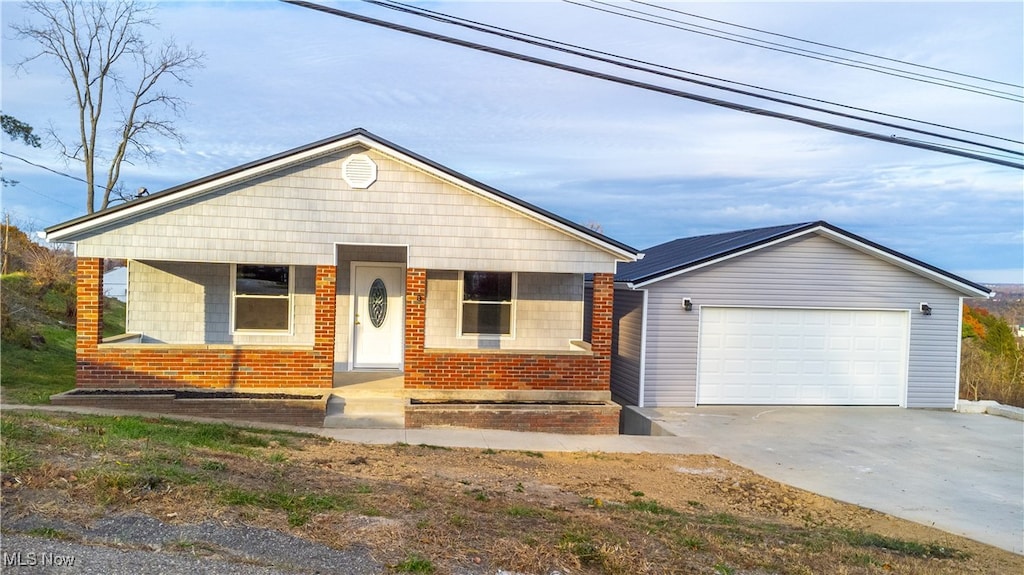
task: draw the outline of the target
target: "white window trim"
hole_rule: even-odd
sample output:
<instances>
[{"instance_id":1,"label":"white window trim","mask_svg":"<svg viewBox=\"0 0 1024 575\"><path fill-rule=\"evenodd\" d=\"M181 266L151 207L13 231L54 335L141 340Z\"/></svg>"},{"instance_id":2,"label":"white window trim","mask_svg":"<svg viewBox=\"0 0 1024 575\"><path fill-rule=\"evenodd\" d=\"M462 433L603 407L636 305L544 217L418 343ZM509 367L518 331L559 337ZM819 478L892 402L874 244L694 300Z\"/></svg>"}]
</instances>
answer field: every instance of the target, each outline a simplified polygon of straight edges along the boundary
<instances>
[{"instance_id":1,"label":"white window trim","mask_svg":"<svg viewBox=\"0 0 1024 575\"><path fill-rule=\"evenodd\" d=\"M231 264L230 284L229 326L231 335L247 335L294 336L294 319L295 291L294 287L295 277L295 266L288 265L288 296L263 296L244 295L240 297L259 299L279 299L283 297L287 297L289 303L288 308L288 330L248 329L235 329L236 300L239 296L236 292L236 283L237 269L238 265L249 266L262 266L281 267L276 264L237 264Z\"/></svg>"},{"instance_id":2,"label":"white window trim","mask_svg":"<svg viewBox=\"0 0 1024 575\"><path fill-rule=\"evenodd\" d=\"M463 306L466 300L463 300L465 271L459 271L459 278L456 296L457 317L456 328L456 337L460 339L477 340L514 340L516 336L516 323L518 292L518 272L493 272L496 273L511 273L512 277L511 295L510 326L510 334L469 334L463 333ZM480 303L492 303L496 305L505 305L504 302L476 302ZM472 272L491 270L466 270Z\"/></svg>"}]
</instances>

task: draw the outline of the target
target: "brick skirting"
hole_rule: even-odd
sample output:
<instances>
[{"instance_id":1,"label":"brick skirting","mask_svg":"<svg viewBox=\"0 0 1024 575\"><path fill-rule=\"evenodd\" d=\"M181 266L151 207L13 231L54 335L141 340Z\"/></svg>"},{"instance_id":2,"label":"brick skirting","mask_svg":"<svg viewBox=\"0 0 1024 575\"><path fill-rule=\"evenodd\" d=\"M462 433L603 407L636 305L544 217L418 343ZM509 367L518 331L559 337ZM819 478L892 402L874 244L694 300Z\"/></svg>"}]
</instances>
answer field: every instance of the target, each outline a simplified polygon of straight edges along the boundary
<instances>
[{"instance_id":1,"label":"brick skirting","mask_svg":"<svg viewBox=\"0 0 1024 575\"><path fill-rule=\"evenodd\" d=\"M597 405L543 404L504 405L500 404L413 404L406 407L405 420L407 428L446 427L462 427L516 431L598 435L613 435L619 433L620 405L611 403Z\"/></svg>"},{"instance_id":2,"label":"brick skirting","mask_svg":"<svg viewBox=\"0 0 1024 575\"><path fill-rule=\"evenodd\" d=\"M126 394L122 392L107 394L77 394L74 390L50 397L52 405L82 406L175 415L293 425L308 427L322 427L326 413L327 395L316 395L306 399L215 398L176 398L173 390L158 394L152 393Z\"/></svg>"}]
</instances>

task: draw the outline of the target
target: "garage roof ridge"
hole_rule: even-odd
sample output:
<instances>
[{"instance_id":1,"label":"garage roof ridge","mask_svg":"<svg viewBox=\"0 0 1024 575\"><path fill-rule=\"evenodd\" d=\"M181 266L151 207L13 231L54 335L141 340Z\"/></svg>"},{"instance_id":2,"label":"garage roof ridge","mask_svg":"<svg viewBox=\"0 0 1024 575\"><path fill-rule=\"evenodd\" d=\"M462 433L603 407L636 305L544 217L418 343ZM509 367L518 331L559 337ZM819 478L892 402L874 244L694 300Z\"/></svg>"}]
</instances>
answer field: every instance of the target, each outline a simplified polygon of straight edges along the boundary
<instances>
[{"instance_id":1,"label":"garage roof ridge","mask_svg":"<svg viewBox=\"0 0 1024 575\"><path fill-rule=\"evenodd\" d=\"M820 233L857 249L872 252L907 269L957 286L961 291L972 292L976 295L990 296L992 291L986 287L881 245L822 220L815 221L680 238L654 246L642 251L646 254L643 260L619 265L615 280L637 287L658 281L782 241L809 233Z\"/></svg>"}]
</instances>

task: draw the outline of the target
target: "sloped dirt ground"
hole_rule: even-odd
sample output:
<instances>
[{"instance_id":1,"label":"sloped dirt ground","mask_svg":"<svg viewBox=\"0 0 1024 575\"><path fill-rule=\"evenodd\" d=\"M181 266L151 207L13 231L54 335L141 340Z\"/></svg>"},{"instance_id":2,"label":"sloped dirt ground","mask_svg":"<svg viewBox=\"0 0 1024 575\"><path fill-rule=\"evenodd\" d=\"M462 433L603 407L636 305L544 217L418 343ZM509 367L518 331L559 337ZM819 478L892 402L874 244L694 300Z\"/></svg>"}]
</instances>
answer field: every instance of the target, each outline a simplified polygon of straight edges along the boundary
<instances>
[{"instance_id":1,"label":"sloped dirt ground","mask_svg":"<svg viewBox=\"0 0 1024 575\"><path fill-rule=\"evenodd\" d=\"M298 573L355 572L486 573L707 573L711 574L826 573L1024 573L1024 558L953 535L779 484L714 456L537 453L406 445L372 446L249 430L242 447L187 447L150 438L114 439L105 419L18 414L4 414L3 534L43 537L73 546L87 545L195 556ZM287 555L270 544L283 537Z\"/></svg>"}]
</instances>

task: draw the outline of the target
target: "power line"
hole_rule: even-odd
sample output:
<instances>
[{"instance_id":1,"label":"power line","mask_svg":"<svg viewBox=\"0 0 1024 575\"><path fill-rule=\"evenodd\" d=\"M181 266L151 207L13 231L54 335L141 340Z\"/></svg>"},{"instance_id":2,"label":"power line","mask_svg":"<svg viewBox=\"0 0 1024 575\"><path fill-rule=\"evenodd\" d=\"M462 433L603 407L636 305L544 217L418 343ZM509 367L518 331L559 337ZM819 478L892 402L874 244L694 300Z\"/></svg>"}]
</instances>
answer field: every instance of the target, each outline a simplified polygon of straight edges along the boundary
<instances>
[{"instance_id":1,"label":"power line","mask_svg":"<svg viewBox=\"0 0 1024 575\"><path fill-rule=\"evenodd\" d=\"M51 197L36 190L26 185L22 182L18 182L14 187L23 189L50 201L55 202L74 209L78 209L79 208L61 200Z\"/></svg>"},{"instance_id":2,"label":"power line","mask_svg":"<svg viewBox=\"0 0 1024 575\"><path fill-rule=\"evenodd\" d=\"M1017 88L1024 88L1024 85L1020 85L986 78L978 76L930 66L841 47L829 44L778 33L699 15L661 5L645 2L641 0L628 0L634 3L643 5L696 18L742 29L796 41L869 57L901 64L987 82Z\"/></svg>"},{"instance_id":3,"label":"power line","mask_svg":"<svg viewBox=\"0 0 1024 575\"><path fill-rule=\"evenodd\" d=\"M794 102L693 79L665 73L588 54L573 49L561 48L550 44L556 44L578 48L594 53L608 55L612 57L704 77L708 76L628 58L577 46L515 31L408 5L396 0L386 0L386 3L378 0L364 0L365 2L395 10L470 29L598 61L712 88L828 114L887 127L900 129L924 135L990 149L1014 155L1024 155L1017 151L982 143L910 127ZM774 90L753 86L758 89L779 93ZM942 127L965 132L969 131L938 125ZM920 123L927 123L907 118L901 118ZM844 105L824 102L843 107L850 107ZM982 136L993 137L985 134L975 133ZM525 38L534 38L540 41L530 40ZM873 114L877 112L863 110ZM1015 143L1024 143L1008 140Z\"/></svg>"},{"instance_id":4,"label":"power line","mask_svg":"<svg viewBox=\"0 0 1024 575\"><path fill-rule=\"evenodd\" d=\"M88 184L88 182L82 178L58 171L49 167L35 163L26 159L6 152L0 151L0 154L19 160L28 164L48 171L58 175Z\"/></svg>"},{"instance_id":5,"label":"power line","mask_svg":"<svg viewBox=\"0 0 1024 575\"><path fill-rule=\"evenodd\" d=\"M301 0L280 0L286 3L309 9L454 45L594 78L740 111L757 115L782 119L840 133L963 157L1024 170L1024 164L991 157L979 152L965 152L927 143L899 139L894 135L886 135L848 127L709 97L556 62L423 30Z\"/></svg>"},{"instance_id":6,"label":"power line","mask_svg":"<svg viewBox=\"0 0 1024 575\"><path fill-rule=\"evenodd\" d=\"M854 64L849 62L860 62L837 56L827 55L815 56L813 52L799 48L785 46L789 49L777 48L757 43L731 38L667 23L643 18L571 0L562 0L563 2L585 8L639 21L698 34L764 49L874 72L905 79L1016 102L1024 101L1022 97L1016 94L934 77L907 71L898 71L893 68L867 63ZM654 15L627 8L614 7L619 9L679 23L673 19ZM759 42L781 46L783 45L762 40L752 39ZM611 6L599 0L592 0L596 4ZM749 37L718 31L724 34L745 38ZM806 54L792 50L798 50L811 53Z\"/></svg>"}]
</instances>

